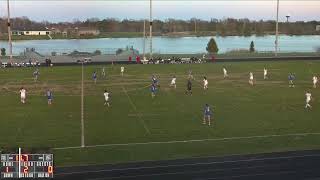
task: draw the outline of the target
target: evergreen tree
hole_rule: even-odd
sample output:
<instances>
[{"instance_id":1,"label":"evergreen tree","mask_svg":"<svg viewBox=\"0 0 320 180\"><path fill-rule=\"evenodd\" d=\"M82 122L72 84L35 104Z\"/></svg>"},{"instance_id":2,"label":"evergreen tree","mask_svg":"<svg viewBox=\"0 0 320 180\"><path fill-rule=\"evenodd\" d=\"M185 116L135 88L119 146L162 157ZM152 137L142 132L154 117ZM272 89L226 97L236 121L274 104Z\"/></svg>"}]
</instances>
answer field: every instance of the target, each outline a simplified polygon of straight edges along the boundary
<instances>
[{"instance_id":1,"label":"evergreen tree","mask_svg":"<svg viewBox=\"0 0 320 180\"><path fill-rule=\"evenodd\" d=\"M1 48L1 56L5 56L6 54L6 49L5 48Z\"/></svg>"},{"instance_id":2,"label":"evergreen tree","mask_svg":"<svg viewBox=\"0 0 320 180\"><path fill-rule=\"evenodd\" d=\"M251 53L255 52L254 42L252 41L251 40L250 47L250 51Z\"/></svg>"},{"instance_id":3,"label":"evergreen tree","mask_svg":"<svg viewBox=\"0 0 320 180\"><path fill-rule=\"evenodd\" d=\"M215 40L214 38L211 38L207 45L207 48L206 49L208 53L218 53L219 50Z\"/></svg>"}]
</instances>

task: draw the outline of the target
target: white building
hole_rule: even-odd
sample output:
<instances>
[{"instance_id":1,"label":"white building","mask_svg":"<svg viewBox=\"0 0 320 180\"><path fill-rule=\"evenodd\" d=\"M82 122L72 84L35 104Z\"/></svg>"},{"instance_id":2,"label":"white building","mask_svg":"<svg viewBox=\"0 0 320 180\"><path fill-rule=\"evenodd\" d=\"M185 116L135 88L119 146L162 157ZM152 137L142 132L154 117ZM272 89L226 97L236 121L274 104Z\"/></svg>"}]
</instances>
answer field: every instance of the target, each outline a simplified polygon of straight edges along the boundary
<instances>
[{"instance_id":1,"label":"white building","mask_svg":"<svg viewBox=\"0 0 320 180\"><path fill-rule=\"evenodd\" d=\"M49 30L14 30L13 32L12 30L12 35L24 35L37 36L50 35L51 33L51 31Z\"/></svg>"},{"instance_id":2,"label":"white building","mask_svg":"<svg viewBox=\"0 0 320 180\"><path fill-rule=\"evenodd\" d=\"M317 25L316 27L316 31L320 31L320 25Z\"/></svg>"}]
</instances>

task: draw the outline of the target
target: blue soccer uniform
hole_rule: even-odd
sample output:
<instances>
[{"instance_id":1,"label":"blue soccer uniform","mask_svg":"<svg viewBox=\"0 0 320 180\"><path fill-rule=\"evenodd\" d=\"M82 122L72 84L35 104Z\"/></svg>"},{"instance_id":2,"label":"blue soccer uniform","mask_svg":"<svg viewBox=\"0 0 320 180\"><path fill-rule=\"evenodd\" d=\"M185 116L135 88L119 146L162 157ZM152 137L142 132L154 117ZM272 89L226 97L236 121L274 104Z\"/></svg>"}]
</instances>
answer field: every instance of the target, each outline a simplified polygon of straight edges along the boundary
<instances>
[{"instance_id":1,"label":"blue soccer uniform","mask_svg":"<svg viewBox=\"0 0 320 180\"><path fill-rule=\"evenodd\" d=\"M53 95L51 91L49 89L46 93L46 95L48 100L48 104L51 104L52 103Z\"/></svg>"},{"instance_id":2,"label":"blue soccer uniform","mask_svg":"<svg viewBox=\"0 0 320 180\"><path fill-rule=\"evenodd\" d=\"M156 88L155 84L152 84L150 89L152 97L154 97L156 92Z\"/></svg>"},{"instance_id":3,"label":"blue soccer uniform","mask_svg":"<svg viewBox=\"0 0 320 180\"><path fill-rule=\"evenodd\" d=\"M204 113L203 124L207 124L206 123L207 120L208 122L209 127L211 124L211 118L212 114L213 114L209 105L207 104L206 104L204 109Z\"/></svg>"}]
</instances>

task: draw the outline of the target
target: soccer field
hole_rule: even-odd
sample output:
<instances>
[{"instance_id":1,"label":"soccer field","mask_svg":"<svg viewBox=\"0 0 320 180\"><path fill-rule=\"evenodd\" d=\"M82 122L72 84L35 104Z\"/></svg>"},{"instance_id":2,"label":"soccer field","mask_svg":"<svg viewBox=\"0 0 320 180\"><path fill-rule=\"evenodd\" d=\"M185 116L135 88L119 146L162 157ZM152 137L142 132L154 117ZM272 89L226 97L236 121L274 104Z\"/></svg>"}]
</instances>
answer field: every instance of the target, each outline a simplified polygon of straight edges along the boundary
<instances>
[{"instance_id":1,"label":"soccer field","mask_svg":"<svg viewBox=\"0 0 320 180\"><path fill-rule=\"evenodd\" d=\"M81 148L81 66L55 67L49 68L41 66L39 82L34 82L32 75L34 68L20 68L0 69L0 113L1 117L0 134L0 145L3 149L20 147L25 148L50 148L55 155L56 165L62 166L171 159L239 154L320 148L320 88L312 89L312 78L313 74L320 75L320 62L314 61L292 61L288 62L241 62L206 64L148 65L125 65L125 75L120 77L120 65L106 65L107 79L100 78L102 66L85 66L84 99L84 133L86 148ZM211 127L202 124L203 109L206 102L214 109L214 121ZM151 98L150 87L152 73L157 76L161 86L155 98ZM190 68L195 78L193 82L193 96L185 95L187 75ZM312 102L313 110L305 110L305 90L310 90L314 99ZM19 90L22 86L27 89L28 97L26 104L20 104ZM296 88L289 88L287 77L290 72L296 73ZM111 107L103 106L104 98L103 94L105 89L111 92ZM47 87L53 90L53 105L48 106L45 94ZM248 81L250 70L254 73L257 84L253 87L249 86ZM177 75L177 90L169 87L172 75ZM202 85L203 76L207 76L209 83L209 89L204 91ZM223 79L222 66L228 67L229 79ZM263 80L263 67L268 67L269 79ZM94 71L98 72L98 80L96 85L91 78Z\"/></svg>"}]
</instances>

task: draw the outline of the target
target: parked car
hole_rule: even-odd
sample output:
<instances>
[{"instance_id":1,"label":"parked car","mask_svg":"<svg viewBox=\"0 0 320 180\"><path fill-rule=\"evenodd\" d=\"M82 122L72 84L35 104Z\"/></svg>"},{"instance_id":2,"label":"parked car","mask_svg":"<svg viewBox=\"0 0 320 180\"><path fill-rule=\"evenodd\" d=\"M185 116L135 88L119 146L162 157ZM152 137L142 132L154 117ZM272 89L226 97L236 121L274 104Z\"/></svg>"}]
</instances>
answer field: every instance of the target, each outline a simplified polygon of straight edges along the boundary
<instances>
[{"instance_id":1,"label":"parked car","mask_svg":"<svg viewBox=\"0 0 320 180\"><path fill-rule=\"evenodd\" d=\"M85 58L82 60L78 59L76 62L81 64L82 62L86 64L87 63L91 63L92 61L92 59L90 58Z\"/></svg>"}]
</instances>

